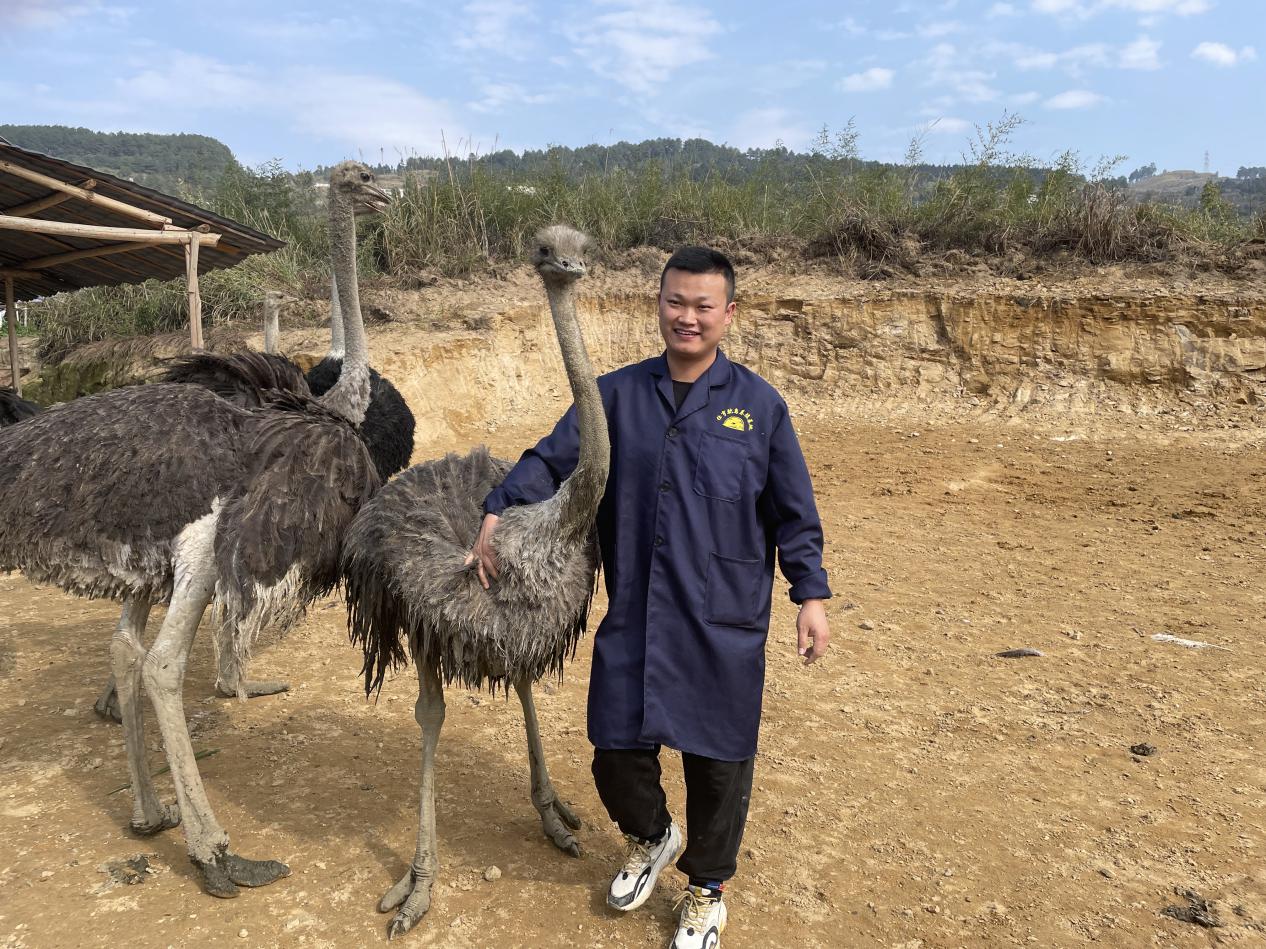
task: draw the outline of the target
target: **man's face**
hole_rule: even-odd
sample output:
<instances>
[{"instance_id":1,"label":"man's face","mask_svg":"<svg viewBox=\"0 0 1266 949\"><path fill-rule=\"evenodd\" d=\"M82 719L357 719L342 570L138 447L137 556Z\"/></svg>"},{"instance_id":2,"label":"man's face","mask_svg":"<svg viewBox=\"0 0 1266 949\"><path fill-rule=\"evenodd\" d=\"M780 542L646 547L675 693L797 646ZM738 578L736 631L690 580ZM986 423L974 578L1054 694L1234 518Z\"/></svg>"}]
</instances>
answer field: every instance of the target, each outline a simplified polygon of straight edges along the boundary
<instances>
[{"instance_id":1,"label":"man's face","mask_svg":"<svg viewBox=\"0 0 1266 949\"><path fill-rule=\"evenodd\" d=\"M669 352L690 361L705 358L716 350L732 320L736 307L735 303L726 301L726 280L722 273L695 273L671 268L665 274L659 300L659 319L660 329Z\"/></svg>"}]
</instances>

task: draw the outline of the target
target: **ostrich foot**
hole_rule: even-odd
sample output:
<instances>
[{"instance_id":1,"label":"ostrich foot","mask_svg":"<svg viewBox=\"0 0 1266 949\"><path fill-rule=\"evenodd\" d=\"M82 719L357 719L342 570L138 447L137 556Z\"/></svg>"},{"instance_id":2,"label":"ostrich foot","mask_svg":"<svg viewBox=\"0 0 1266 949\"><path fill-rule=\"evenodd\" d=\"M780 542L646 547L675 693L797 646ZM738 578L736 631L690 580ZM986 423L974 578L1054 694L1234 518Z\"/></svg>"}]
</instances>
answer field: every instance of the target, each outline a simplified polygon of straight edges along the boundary
<instances>
[{"instance_id":1,"label":"ostrich foot","mask_svg":"<svg viewBox=\"0 0 1266 949\"><path fill-rule=\"evenodd\" d=\"M131 832L138 836L153 836L163 831L178 826L181 822L181 813L178 804L172 804L162 808L157 820L149 821L140 821L133 819L130 823Z\"/></svg>"},{"instance_id":2,"label":"ostrich foot","mask_svg":"<svg viewBox=\"0 0 1266 949\"><path fill-rule=\"evenodd\" d=\"M271 695L289 691L290 687L288 681L243 681L241 685L243 694L248 698ZM233 698L238 697L238 689L217 679L215 688L220 697Z\"/></svg>"},{"instance_id":3,"label":"ostrich foot","mask_svg":"<svg viewBox=\"0 0 1266 949\"><path fill-rule=\"evenodd\" d=\"M429 908L434 878L422 875L411 867L408 871L382 898L378 906L379 912L387 912L399 907L388 928L388 939L405 934L415 927Z\"/></svg>"},{"instance_id":4,"label":"ostrich foot","mask_svg":"<svg viewBox=\"0 0 1266 949\"><path fill-rule=\"evenodd\" d=\"M558 848L573 857L580 857L582 852L580 845L572 831L581 828L581 822L572 810L555 795L551 800L542 805L535 805L540 813L544 833Z\"/></svg>"},{"instance_id":5,"label":"ostrich foot","mask_svg":"<svg viewBox=\"0 0 1266 949\"><path fill-rule=\"evenodd\" d=\"M93 707L97 715L104 719L118 724L122 724L122 715L113 678L111 678L109 685L96 701Z\"/></svg>"},{"instance_id":6,"label":"ostrich foot","mask_svg":"<svg viewBox=\"0 0 1266 949\"><path fill-rule=\"evenodd\" d=\"M239 886L256 887L266 885L290 874L289 867L277 861L269 860L250 860L231 853L226 848L217 850L209 862L190 857L202 876L203 888L209 895L225 899L237 897Z\"/></svg>"}]
</instances>

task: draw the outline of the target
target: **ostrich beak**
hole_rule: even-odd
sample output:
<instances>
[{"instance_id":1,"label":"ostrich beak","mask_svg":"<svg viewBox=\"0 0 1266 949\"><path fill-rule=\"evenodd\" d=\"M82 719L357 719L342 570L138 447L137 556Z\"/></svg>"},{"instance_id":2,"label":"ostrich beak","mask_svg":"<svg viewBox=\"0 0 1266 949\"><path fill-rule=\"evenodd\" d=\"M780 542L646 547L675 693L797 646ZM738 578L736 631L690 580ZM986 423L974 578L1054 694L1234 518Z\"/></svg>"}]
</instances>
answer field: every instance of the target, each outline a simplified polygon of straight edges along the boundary
<instances>
[{"instance_id":1,"label":"ostrich beak","mask_svg":"<svg viewBox=\"0 0 1266 949\"><path fill-rule=\"evenodd\" d=\"M361 192L358 196L357 211L361 213L384 213L392 203L392 198L387 192L375 185L367 184L362 187Z\"/></svg>"}]
</instances>

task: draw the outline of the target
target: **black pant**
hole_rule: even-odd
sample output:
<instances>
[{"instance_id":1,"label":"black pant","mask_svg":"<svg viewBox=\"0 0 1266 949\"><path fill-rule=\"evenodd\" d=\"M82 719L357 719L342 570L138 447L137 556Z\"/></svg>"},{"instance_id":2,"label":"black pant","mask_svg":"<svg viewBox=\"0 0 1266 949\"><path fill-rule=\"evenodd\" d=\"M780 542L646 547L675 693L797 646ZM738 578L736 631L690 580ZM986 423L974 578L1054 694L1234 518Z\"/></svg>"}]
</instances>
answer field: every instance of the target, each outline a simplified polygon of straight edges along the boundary
<instances>
[{"instance_id":1,"label":"black pant","mask_svg":"<svg viewBox=\"0 0 1266 949\"><path fill-rule=\"evenodd\" d=\"M686 849L676 866L695 884L722 883L734 875L749 806L755 759L736 762L722 761L682 752L686 792ZM653 750L595 750L593 773L599 795L610 816L624 833L643 839L658 839L669 827L671 820L660 781L659 747Z\"/></svg>"}]
</instances>

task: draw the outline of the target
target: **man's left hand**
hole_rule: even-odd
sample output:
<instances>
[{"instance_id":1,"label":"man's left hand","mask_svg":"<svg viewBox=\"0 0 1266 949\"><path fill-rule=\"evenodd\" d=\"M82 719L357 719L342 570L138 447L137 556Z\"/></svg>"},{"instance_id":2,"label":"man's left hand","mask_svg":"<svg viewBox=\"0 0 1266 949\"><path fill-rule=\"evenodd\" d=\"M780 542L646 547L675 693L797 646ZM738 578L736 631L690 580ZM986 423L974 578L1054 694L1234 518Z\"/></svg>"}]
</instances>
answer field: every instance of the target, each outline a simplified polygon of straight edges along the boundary
<instances>
[{"instance_id":1,"label":"man's left hand","mask_svg":"<svg viewBox=\"0 0 1266 949\"><path fill-rule=\"evenodd\" d=\"M820 599L810 599L803 602L797 618L798 653L804 660L805 665L811 664L824 655L829 645L830 631L824 601Z\"/></svg>"}]
</instances>

